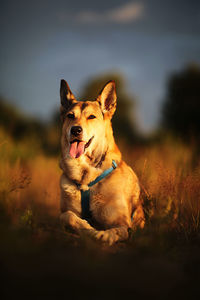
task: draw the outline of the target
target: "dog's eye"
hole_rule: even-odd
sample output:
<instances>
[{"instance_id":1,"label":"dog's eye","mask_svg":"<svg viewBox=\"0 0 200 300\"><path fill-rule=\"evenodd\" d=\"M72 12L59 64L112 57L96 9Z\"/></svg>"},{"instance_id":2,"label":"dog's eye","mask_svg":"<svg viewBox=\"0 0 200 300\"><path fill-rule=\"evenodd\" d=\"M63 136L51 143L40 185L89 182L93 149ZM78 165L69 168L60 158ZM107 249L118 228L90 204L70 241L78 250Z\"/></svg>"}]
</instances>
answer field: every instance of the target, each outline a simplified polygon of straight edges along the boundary
<instances>
[{"instance_id":1,"label":"dog's eye","mask_svg":"<svg viewBox=\"0 0 200 300\"><path fill-rule=\"evenodd\" d=\"M75 117L73 113L69 113L68 115L67 113L67 117L71 119L74 119Z\"/></svg>"},{"instance_id":2,"label":"dog's eye","mask_svg":"<svg viewBox=\"0 0 200 300\"><path fill-rule=\"evenodd\" d=\"M93 119L97 117L93 115L92 115L91 115L87 118L89 119Z\"/></svg>"}]
</instances>

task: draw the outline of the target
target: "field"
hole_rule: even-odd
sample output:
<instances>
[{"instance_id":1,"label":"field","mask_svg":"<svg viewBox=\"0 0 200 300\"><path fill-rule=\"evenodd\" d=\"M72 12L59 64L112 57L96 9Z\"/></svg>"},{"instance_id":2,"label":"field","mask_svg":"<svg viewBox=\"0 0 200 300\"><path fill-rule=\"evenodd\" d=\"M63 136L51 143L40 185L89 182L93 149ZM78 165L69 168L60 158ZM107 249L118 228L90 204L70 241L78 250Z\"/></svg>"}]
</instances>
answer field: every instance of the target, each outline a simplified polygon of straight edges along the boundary
<instances>
[{"instance_id":1,"label":"field","mask_svg":"<svg viewBox=\"0 0 200 300\"><path fill-rule=\"evenodd\" d=\"M59 210L59 179L61 172L58 165L59 157L47 156L39 148L35 140L25 139L18 143L0 129L0 229L1 237L0 260L4 299L11 299L18 296L40 299L45 297L52 298L63 295L68 299L121 299L140 298L169 299L194 299L194 295L200 295L199 282L200 274L200 160L195 145L186 145L171 138L141 146L129 147L121 142L120 147L125 161L133 167L139 177L141 185L141 197L144 204L146 219L146 225L144 229L131 232L129 241L119 243L111 247L96 242L84 235L80 237L67 231L61 227L58 220Z\"/></svg>"}]
</instances>

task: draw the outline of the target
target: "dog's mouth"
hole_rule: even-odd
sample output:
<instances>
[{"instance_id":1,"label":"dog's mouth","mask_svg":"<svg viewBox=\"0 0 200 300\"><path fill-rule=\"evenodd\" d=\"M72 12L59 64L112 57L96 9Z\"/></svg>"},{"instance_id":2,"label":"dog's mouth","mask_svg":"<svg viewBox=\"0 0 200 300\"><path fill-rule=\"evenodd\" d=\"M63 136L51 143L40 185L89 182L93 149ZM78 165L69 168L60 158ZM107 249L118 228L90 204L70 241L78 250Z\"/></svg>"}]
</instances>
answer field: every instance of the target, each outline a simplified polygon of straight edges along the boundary
<instances>
[{"instance_id":1,"label":"dog's mouth","mask_svg":"<svg viewBox=\"0 0 200 300\"><path fill-rule=\"evenodd\" d=\"M87 143L83 141L76 139L75 139L71 141L70 142L70 146L69 153L72 158L79 158L83 153L84 155L85 149L89 147L94 137L93 135L92 139L91 137Z\"/></svg>"}]
</instances>

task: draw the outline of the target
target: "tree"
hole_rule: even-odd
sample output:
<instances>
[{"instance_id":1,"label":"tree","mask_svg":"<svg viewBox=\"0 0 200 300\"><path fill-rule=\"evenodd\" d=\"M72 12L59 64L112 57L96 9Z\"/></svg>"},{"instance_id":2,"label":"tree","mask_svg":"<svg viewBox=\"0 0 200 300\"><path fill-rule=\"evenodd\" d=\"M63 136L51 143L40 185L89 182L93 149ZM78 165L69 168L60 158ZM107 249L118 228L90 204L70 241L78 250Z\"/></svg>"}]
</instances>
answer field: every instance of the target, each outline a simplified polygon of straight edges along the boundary
<instances>
[{"instance_id":1,"label":"tree","mask_svg":"<svg viewBox=\"0 0 200 300\"><path fill-rule=\"evenodd\" d=\"M168 93L165 101L163 107L163 118L162 123L165 129L169 130L174 134L183 138L187 140L191 138L199 139L200 131L200 68L197 64L192 64L179 73L175 73L170 79L168 85Z\"/></svg>"},{"instance_id":2,"label":"tree","mask_svg":"<svg viewBox=\"0 0 200 300\"><path fill-rule=\"evenodd\" d=\"M47 154L54 155L59 153L60 147L60 118L59 113L55 113L52 117L51 122L45 123L38 119L27 115L21 111L12 104L8 102L4 99L0 97L0 128L3 128L7 134L17 141L28 140L37 145L37 147L43 150Z\"/></svg>"},{"instance_id":3,"label":"tree","mask_svg":"<svg viewBox=\"0 0 200 300\"><path fill-rule=\"evenodd\" d=\"M42 122L35 118L29 116L22 112L12 104L11 104L4 99L0 97L0 127L1 127L5 128L6 132L10 135L16 140L24 139L24 138L32 136L43 139L41 138L45 135L45 126Z\"/></svg>"},{"instance_id":4,"label":"tree","mask_svg":"<svg viewBox=\"0 0 200 300\"><path fill-rule=\"evenodd\" d=\"M138 137L135 129L133 109L134 105L134 98L127 94L126 89L125 82L123 78L120 74L114 73L115 74L109 74L103 75L97 77L88 83L82 91L80 99L83 100L95 100L101 90L106 83L110 80L114 80L116 84L117 98L117 109L113 117L112 121L114 132L115 137L130 143L135 142Z\"/></svg>"}]
</instances>

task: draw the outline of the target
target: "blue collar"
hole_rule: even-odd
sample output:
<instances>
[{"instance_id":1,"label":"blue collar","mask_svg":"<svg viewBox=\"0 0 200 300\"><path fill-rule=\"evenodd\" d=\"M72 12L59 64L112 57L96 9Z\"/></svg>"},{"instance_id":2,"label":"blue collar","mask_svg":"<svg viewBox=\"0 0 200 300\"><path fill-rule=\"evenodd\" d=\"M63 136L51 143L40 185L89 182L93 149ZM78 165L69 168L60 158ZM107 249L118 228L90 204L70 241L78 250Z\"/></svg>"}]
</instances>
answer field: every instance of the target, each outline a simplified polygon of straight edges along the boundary
<instances>
[{"instance_id":1,"label":"blue collar","mask_svg":"<svg viewBox=\"0 0 200 300\"><path fill-rule=\"evenodd\" d=\"M85 219L89 219L93 216L91 216L90 207L90 189L89 189L85 191L81 190L81 200L82 214L82 218ZM88 187L90 187L94 185L103 179L110 174L113 170L117 168L117 165L115 161L113 159L112 163L112 167L106 170L93 181L88 184Z\"/></svg>"}]
</instances>

